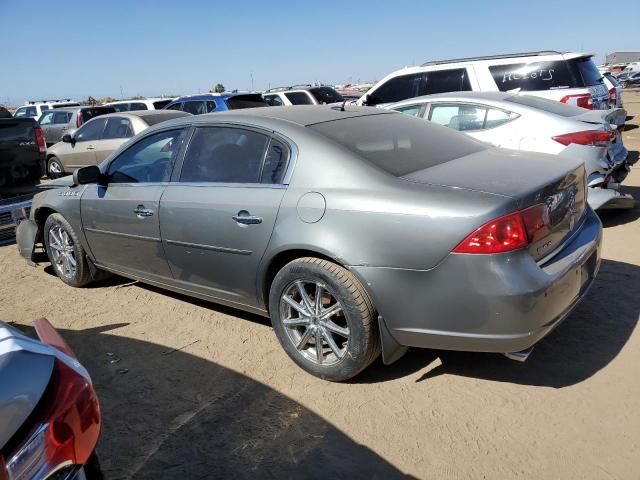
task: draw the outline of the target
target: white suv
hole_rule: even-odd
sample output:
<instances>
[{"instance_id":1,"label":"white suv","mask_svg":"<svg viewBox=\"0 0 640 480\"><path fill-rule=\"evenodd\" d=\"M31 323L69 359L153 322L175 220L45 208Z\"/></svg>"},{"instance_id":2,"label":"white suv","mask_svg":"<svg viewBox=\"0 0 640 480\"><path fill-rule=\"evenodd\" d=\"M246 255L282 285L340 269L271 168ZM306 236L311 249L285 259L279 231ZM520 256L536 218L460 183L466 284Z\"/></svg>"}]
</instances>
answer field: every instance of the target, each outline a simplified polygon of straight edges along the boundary
<instances>
[{"instance_id":1,"label":"white suv","mask_svg":"<svg viewBox=\"0 0 640 480\"><path fill-rule=\"evenodd\" d=\"M156 98L135 99L110 102L105 104L105 106L109 106L115 108L117 112L137 111L144 110L158 110L162 109L167 105L172 102L173 98L155 97Z\"/></svg>"},{"instance_id":2,"label":"white suv","mask_svg":"<svg viewBox=\"0 0 640 480\"><path fill-rule=\"evenodd\" d=\"M24 106L17 108L13 116L16 118L33 118L37 120L46 111L52 109L66 107L78 106L81 105L68 99L66 100L45 100L40 102L32 101L27 102Z\"/></svg>"},{"instance_id":3,"label":"white suv","mask_svg":"<svg viewBox=\"0 0 640 480\"><path fill-rule=\"evenodd\" d=\"M428 62L419 67L409 67L393 72L376 84L358 101L358 105L381 106L410 98L431 94L458 91L498 91L509 92L525 91L530 95L540 96L590 109L607 109L616 105L610 106L609 93L590 54L544 51Z\"/></svg>"},{"instance_id":4,"label":"white suv","mask_svg":"<svg viewBox=\"0 0 640 480\"><path fill-rule=\"evenodd\" d=\"M262 93L264 100L271 106L308 105L330 104L334 103L343 102L344 98L333 88L328 86L319 86L306 85L302 86L282 87L268 90Z\"/></svg>"}]
</instances>

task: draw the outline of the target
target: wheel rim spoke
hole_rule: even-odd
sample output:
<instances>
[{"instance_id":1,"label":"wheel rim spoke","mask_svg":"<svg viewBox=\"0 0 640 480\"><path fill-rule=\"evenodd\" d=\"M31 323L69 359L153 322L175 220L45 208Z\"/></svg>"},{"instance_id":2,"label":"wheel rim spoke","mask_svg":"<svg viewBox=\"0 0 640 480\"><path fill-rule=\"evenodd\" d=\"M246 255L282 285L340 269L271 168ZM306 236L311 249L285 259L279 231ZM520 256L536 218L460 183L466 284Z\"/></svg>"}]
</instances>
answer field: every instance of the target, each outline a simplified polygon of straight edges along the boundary
<instances>
[{"instance_id":1,"label":"wheel rim spoke","mask_svg":"<svg viewBox=\"0 0 640 480\"><path fill-rule=\"evenodd\" d=\"M324 287L322 284L316 283L315 299L314 304L314 313L316 316L319 315L322 309L322 296L324 292Z\"/></svg>"},{"instance_id":2,"label":"wheel rim spoke","mask_svg":"<svg viewBox=\"0 0 640 480\"><path fill-rule=\"evenodd\" d=\"M324 328L343 337L348 338L350 333L348 328L342 327L336 324L332 321L328 320L323 323Z\"/></svg>"},{"instance_id":3,"label":"wheel rim spoke","mask_svg":"<svg viewBox=\"0 0 640 480\"><path fill-rule=\"evenodd\" d=\"M341 311L342 311L342 307L340 303L338 302L333 305L327 309L323 310L320 316L321 321L322 320L326 320L335 315Z\"/></svg>"},{"instance_id":4,"label":"wheel rim spoke","mask_svg":"<svg viewBox=\"0 0 640 480\"><path fill-rule=\"evenodd\" d=\"M323 332L323 335L325 340L332 351L340 360L344 355L345 351L340 349L331 335L332 334L326 333L328 332Z\"/></svg>"},{"instance_id":5,"label":"wheel rim spoke","mask_svg":"<svg viewBox=\"0 0 640 480\"><path fill-rule=\"evenodd\" d=\"M296 346L297 349L300 350L308 343L311 337L313 332L311 328L307 328Z\"/></svg>"},{"instance_id":6,"label":"wheel rim spoke","mask_svg":"<svg viewBox=\"0 0 640 480\"><path fill-rule=\"evenodd\" d=\"M308 311L310 313L314 311L313 308L310 297L308 295L304 287L304 285L302 281L297 281L296 286L301 296L303 303L305 307Z\"/></svg>"},{"instance_id":7,"label":"wheel rim spoke","mask_svg":"<svg viewBox=\"0 0 640 480\"><path fill-rule=\"evenodd\" d=\"M311 315L311 311L308 311L305 307L294 300L290 297L286 295L281 298L287 303L287 304L293 308L302 315L307 316L307 317Z\"/></svg>"},{"instance_id":8,"label":"wheel rim spoke","mask_svg":"<svg viewBox=\"0 0 640 480\"><path fill-rule=\"evenodd\" d=\"M318 327L315 331L315 341L316 353L317 359L320 364L322 364L324 359L323 346L323 336L322 329Z\"/></svg>"},{"instance_id":9,"label":"wheel rim spoke","mask_svg":"<svg viewBox=\"0 0 640 480\"><path fill-rule=\"evenodd\" d=\"M283 319L283 324L288 327L293 328L291 327L308 326L311 320L307 317L300 317L298 318L288 318L284 320Z\"/></svg>"}]
</instances>

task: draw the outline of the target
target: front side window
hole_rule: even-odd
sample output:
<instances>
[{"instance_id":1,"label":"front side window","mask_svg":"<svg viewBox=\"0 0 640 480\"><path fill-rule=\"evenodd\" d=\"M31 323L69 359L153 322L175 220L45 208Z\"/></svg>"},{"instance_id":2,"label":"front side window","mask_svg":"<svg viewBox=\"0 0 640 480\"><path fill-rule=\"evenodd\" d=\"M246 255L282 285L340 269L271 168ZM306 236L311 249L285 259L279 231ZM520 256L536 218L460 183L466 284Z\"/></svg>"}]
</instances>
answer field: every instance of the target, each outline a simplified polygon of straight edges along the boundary
<instances>
[{"instance_id":1,"label":"front side window","mask_svg":"<svg viewBox=\"0 0 640 480\"><path fill-rule=\"evenodd\" d=\"M182 108L182 103L180 102L173 104L168 107L167 109L170 110L181 110Z\"/></svg>"},{"instance_id":2,"label":"front side window","mask_svg":"<svg viewBox=\"0 0 640 480\"><path fill-rule=\"evenodd\" d=\"M105 123L103 119L95 119L88 122L79 128L74 136L77 142L92 141L97 140L100 138Z\"/></svg>"},{"instance_id":3,"label":"front side window","mask_svg":"<svg viewBox=\"0 0 640 480\"><path fill-rule=\"evenodd\" d=\"M196 115L207 113L206 102L202 101L186 101L183 107L183 111Z\"/></svg>"},{"instance_id":4,"label":"front side window","mask_svg":"<svg viewBox=\"0 0 640 480\"><path fill-rule=\"evenodd\" d=\"M120 154L109 166L107 174L110 183L150 183L165 182L169 180L176 157L182 145L184 134L184 129L161 132L151 135L136 143Z\"/></svg>"},{"instance_id":5,"label":"front side window","mask_svg":"<svg viewBox=\"0 0 640 480\"><path fill-rule=\"evenodd\" d=\"M110 139L118 139L129 138L133 136L133 129L129 120L130 119L119 117L111 117L106 120L105 128L102 137L103 140Z\"/></svg>"},{"instance_id":6,"label":"front side window","mask_svg":"<svg viewBox=\"0 0 640 480\"><path fill-rule=\"evenodd\" d=\"M192 139L185 157L180 179L181 182L250 183L257 183L259 179L259 174L268 140L267 136L254 131L235 128L219 127L205 127L197 129ZM273 169L277 167L268 167Z\"/></svg>"},{"instance_id":7,"label":"front side window","mask_svg":"<svg viewBox=\"0 0 640 480\"><path fill-rule=\"evenodd\" d=\"M471 87L465 67L464 68L423 72L395 77L386 82L373 92L367 100L367 104L371 106L379 104L396 102L424 95L460 91L470 91Z\"/></svg>"},{"instance_id":8,"label":"front side window","mask_svg":"<svg viewBox=\"0 0 640 480\"><path fill-rule=\"evenodd\" d=\"M158 110L162 109L171 102L171 99L167 99L165 100L161 100L153 102L154 107L157 111Z\"/></svg>"},{"instance_id":9,"label":"front side window","mask_svg":"<svg viewBox=\"0 0 640 480\"><path fill-rule=\"evenodd\" d=\"M284 104L283 100L278 96L280 95L264 95L263 97L266 102L269 106L283 106Z\"/></svg>"},{"instance_id":10,"label":"front side window","mask_svg":"<svg viewBox=\"0 0 640 480\"><path fill-rule=\"evenodd\" d=\"M45 112L40 118L37 122L41 125L48 125L53 123L53 119L54 117L53 112Z\"/></svg>"},{"instance_id":11,"label":"front side window","mask_svg":"<svg viewBox=\"0 0 640 480\"><path fill-rule=\"evenodd\" d=\"M286 92L284 94L290 102L294 105L311 105L314 103L306 92Z\"/></svg>"},{"instance_id":12,"label":"front side window","mask_svg":"<svg viewBox=\"0 0 640 480\"><path fill-rule=\"evenodd\" d=\"M423 105L418 104L416 105L412 105L395 108L394 110L398 111L405 114L418 117L419 115L420 117L420 113L422 106Z\"/></svg>"}]
</instances>

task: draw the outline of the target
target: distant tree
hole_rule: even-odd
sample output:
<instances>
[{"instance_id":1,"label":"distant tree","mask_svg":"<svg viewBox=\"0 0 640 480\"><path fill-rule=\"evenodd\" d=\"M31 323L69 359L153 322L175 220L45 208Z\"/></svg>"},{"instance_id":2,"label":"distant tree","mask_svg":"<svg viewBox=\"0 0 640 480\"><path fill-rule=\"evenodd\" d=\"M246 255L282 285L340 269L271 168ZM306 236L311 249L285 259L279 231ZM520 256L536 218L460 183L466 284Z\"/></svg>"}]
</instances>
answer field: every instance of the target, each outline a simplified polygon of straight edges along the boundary
<instances>
[{"instance_id":1,"label":"distant tree","mask_svg":"<svg viewBox=\"0 0 640 480\"><path fill-rule=\"evenodd\" d=\"M98 100L91 96L88 96L88 97L84 99L82 103L86 105L94 105L98 104Z\"/></svg>"},{"instance_id":2,"label":"distant tree","mask_svg":"<svg viewBox=\"0 0 640 480\"><path fill-rule=\"evenodd\" d=\"M101 98L98 101L99 104L103 104L110 103L115 101L115 99L109 96Z\"/></svg>"},{"instance_id":3,"label":"distant tree","mask_svg":"<svg viewBox=\"0 0 640 480\"><path fill-rule=\"evenodd\" d=\"M210 93L223 93L225 90L225 88L223 84L219 83L214 87L210 89Z\"/></svg>"}]
</instances>

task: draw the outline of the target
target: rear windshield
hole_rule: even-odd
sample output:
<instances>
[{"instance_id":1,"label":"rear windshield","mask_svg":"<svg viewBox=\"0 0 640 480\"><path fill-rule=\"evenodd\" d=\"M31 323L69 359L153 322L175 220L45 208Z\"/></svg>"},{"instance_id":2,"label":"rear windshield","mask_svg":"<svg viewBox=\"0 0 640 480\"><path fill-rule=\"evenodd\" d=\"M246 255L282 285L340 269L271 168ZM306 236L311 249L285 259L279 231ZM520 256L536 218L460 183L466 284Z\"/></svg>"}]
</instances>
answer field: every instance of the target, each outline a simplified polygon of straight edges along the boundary
<instances>
[{"instance_id":1,"label":"rear windshield","mask_svg":"<svg viewBox=\"0 0 640 480\"><path fill-rule=\"evenodd\" d=\"M238 95L228 98L226 101L227 106L232 110L237 109L253 108L260 107L265 107L270 105L264 100L260 94L248 94L246 95Z\"/></svg>"},{"instance_id":2,"label":"rear windshield","mask_svg":"<svg viewBox=\"0 0 640 480\"><path fill-rule=\"evenodd\" d=\"M337 91L330 87L318 87L309 89L310 92L316 99L320 104L327 104L332 103L343 102L344 99Z\"/></svg>"},{"instance_id":3,"label":"rear windshield","mask_svg":"<svg viewBox=\"0 0 640 480\"><path fill-rule=\"evenodd\" d=\"M488 148L487 146L468 136L448 128L426 122L423 120L399 113L355 117L312 125L308 127L334 141L390 174L400 177L462 157Z\"/></svg>"},{"instance_id":4,"label":"rear windshield","mask_svg":"<svg viewBox=\"0 0 640 480\"><path fill-rule=\"evenodd\" d=\"M9 119L3 119L0 123L0 138L4 142L13 142L33 139L35 136L35 128L36 124L35 121L31 121L21 120L13 121ZM22 148L28 148L27 146Z\"/></svg>"},{"instance_id":5,"label":"rear windshield","mask_svg":"<svg viewBox=\"0 0 640 480\"><path fill-rule=\"evenodd\" d=\"M153 102L154 107L157 111L158 110L162 109L172 101L171 99L165 99L167 100L162 100Z\"/></svg>"},{"instance_id":6,"label":"rear windshield","mask_svg":"<svg viewBox=\"0 0 640 480\"><path fill-rule=\"evenodd\" d=\"M555 61L544 61L529 63L522 63L490 66L489 70L500 91L506 91L518 89L525 91L535 91L571 88L582 88L602 84L602 76L590 57L580 57L575 59Z\"/></svg>"},{"instance_id":7,"label":"rear windshield","mask_svg":"<svg viewBox=\"0 0 640 480\"><path fill-rule=\"evenodd\" d=\"M515 95L505 99L506 101L534 108L565 117L571 117L585 113L585 109L571 105L562 103L557 101L530 95Z\"/></svg>"}]
</instances>

